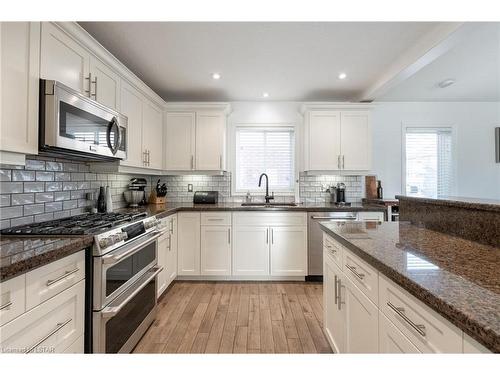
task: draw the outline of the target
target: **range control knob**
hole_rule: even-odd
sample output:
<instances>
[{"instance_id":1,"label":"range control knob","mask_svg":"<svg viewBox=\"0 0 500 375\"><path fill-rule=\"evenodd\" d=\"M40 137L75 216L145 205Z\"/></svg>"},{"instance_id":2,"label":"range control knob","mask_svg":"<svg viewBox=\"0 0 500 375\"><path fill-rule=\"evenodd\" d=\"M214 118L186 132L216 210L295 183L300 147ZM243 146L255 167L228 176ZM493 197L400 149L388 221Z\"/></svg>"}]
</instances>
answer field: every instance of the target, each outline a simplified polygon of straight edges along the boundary
<instances>
[{"instance_id":1,"label":"range control knob","mask_svg":"<svg viewBox=\"0 0 500 375\"><path fill-rule=\"evenodd\" d=\"M160 220L154 219L147 221L144 223L145 229L149 229L154 227L158 225Z\"/></svg>"},{"instance_id":2,"label":"range control knob","mask_svg":"<svg viewBox=\"0 0 500 375\"><path fill-rule=\"evenodd\" d=\"M105 248L113 244L112 239L109 237L104 237L99 240L99 245L101 248Z\"/></svg>"},{"instance_id":3,"label":"range control knob","mask_svg":"<svg viewBox=\"0 0 500 375\"><path fill-rule=\"evenodd\" d=\"M128 234L125 232L121 232L117 234L119 235L118 236L121 238L119 239L124 241L128 238Z\"/></svg>"},{"instance_id":4,"label":"range control knob","mask_svg":"<svg viewBox=\"0 0 500 375\"><path fill-rule=\"evenodd\" d=\"M115 244L121 241L121 236L118 234L113 234L112 236L111 234L111 239L113 244Z\"/></svg>"}]
</instances>

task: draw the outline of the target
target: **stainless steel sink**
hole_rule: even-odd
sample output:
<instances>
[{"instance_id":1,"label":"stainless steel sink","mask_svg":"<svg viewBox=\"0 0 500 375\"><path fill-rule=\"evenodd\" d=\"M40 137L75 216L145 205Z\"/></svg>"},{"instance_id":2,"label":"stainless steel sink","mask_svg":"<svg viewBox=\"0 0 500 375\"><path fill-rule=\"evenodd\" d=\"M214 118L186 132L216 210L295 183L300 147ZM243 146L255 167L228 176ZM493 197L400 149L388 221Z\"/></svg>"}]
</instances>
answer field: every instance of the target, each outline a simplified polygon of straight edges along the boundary
<instances>
[{"instance_id":1,"label":"stainless steel sink","mask_svg":"<svg viewBox=\"0 0 500 375\"><path fill-rule=\"evenodd\" d=\"M276 207L294 207L298 205L295 203L242 203L241 206L254 207L267 207L271 208Z\"/></svg>"}]
</instances>

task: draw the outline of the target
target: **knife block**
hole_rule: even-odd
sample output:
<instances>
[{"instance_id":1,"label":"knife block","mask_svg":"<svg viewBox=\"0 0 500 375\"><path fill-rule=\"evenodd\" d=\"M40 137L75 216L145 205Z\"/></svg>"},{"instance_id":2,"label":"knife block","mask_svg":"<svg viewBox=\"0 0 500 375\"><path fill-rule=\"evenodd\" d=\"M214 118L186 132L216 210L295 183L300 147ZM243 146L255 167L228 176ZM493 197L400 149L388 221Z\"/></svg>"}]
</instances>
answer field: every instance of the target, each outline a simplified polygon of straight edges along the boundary
<instances>
[{"instance_id":1,"label":"knife block","mask_svg":"<svg viewBox=\"0 0 500 375\"><path fill-rule=\"evenodd\" d=\"M149 203L158 205L167 203L166 202L166 197L158 197L155 191L152 191L149 197Z\"/></svg>"}]
</instances>

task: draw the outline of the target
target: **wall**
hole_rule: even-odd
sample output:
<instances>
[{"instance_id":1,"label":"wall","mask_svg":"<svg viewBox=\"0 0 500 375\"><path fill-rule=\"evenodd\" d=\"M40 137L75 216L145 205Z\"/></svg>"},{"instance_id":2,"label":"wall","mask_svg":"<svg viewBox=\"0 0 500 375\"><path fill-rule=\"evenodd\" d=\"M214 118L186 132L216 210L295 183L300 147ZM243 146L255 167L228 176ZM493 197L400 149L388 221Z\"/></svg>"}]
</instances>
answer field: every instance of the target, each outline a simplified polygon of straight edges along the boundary
<instances>
[{"instance_id":1,"label":"wall","mask_svg":"<svg viewBox=\"0 0 500 375\"><path fill-rule=\"evenodd\" d=\"M85 199L85 194L89 192L98 192L100 186L110 186L114 208L126 207L123 194L127 187L131 177L143 177L147 179L149 187L152 179L148 176L133 176L125 174L104 174L90 173L88 165L81 162L75 162L70 160L28 156L25 167L4 165L0 166L0 227L2 228L61 218L80 214L88 211L90 206L96 203Z\"/></svg>"},{"instance_id":2,"label":"wall","mask_svg":"<svg viewBox=\"0 0 500 375\"><path fill-rule=\"evenodd\" d=\"M389 198L401 193L402 175L402 123L410 123L422 125L454 125L456 133L456 168L457 174L455 183L456 189L455 194L459 196L500 199L500 163L495 163L494 154L494 126L500 126L500 103L490 102L486 103L476 102L459 103L455 102L440 103L422 102L407 103L381 102L376 104L373 114L373 171L382 182L384 187L384 196Z\"/></svg>"}]
</instances>

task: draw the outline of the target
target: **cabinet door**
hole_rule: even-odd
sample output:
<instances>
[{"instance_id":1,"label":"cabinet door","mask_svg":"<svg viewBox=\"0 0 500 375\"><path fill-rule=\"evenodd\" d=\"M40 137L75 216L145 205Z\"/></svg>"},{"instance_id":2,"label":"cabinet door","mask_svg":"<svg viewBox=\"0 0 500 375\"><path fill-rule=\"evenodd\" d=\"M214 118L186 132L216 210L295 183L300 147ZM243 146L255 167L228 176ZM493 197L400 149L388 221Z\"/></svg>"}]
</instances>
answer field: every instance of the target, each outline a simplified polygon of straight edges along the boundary
<instances>
[{"instance_id":1,"label":"cabinet door","mask_svg":"<svg viewBox=\"0 0 500 375\"><path fill-rule=\"evenodd\" d=\"M144 167L144 156L142 148L142 123L143 117L142 113L143 109L142 96L136 89L124 81L121 83L120 106L120 112L128 117L127 134L127 159L123 163L124 165L136 167Z\"/></svg>"},{"instance_id":2,"label":"cabinet door","mask_svg":"<svg viewBox=\"0 0 500 375\"><path fill-rule=\"evenodd\" d=\"M308 118L308 147L309 165L308 170L339 170L339 158L341 153L340 146L341 127L340 124L340 112L336 111L310 111Z\"/></svg>"},{"instance_id":3,"label":"cabinet door","mask_svg":"<svg viewBox=\"0 0 500 375\"><path fill-rule=\"evenodd\" d=\"M180 212L178 215L178 275L200 275L200 212Z\"/></svg>"},{"instance_id":4,"label":"cabinet door","mask_svg":"<svg viewBox=\"0 0 500 375\"><path fill-rule=\"evenodd\" d=\"M324 319L324 330L328 340L333 350L337 353L345 353L345 309L339 308L338 301L338 292L337 285L341 280L341 271L331 260L325 258L324 264L323 293Z\"/></svg>"},{"instance_id":5,"label":"cabinet door","mask_svg":"<svg viewBox=\"0 0 500 375\"><path fill-rule=\"evenodd\" d=\"M169 273L169 265L167 262L167 258L169 239L170 233L169 235L168 231L162 235L158 240L158 252L157 265L163 267L163 271L158 274L157 283L157 299L163 293L167 286L167 281Z\"/></svg>"},{"instance_id":6,"label":"cabinet door","mask_svg":"<svg viewBox=\"0 0 500 375\"><path fill-rule=\"evenodd\" d=\"M225 117L223 113L217 112L197 112L196 117L196 155L195 170L224 170L224 162L226 130L225 123Z\"/></svg>"},{"instance_id":7,"label":"cabinet door","mask_svg":"<svg viewBox=\"0 0 500 375\"><path fill-rule=\"evenodd\" d=\"M345 309L346 345L346 353L378 353L378 308L345 276L342 280L340 288L341 308Z\"/></svg>"},{"instance_id":8,"label":"cabinet door","mask_svg":"<svg viewBox=\"0 0 500 375\"><path fill-rule=\"evenodd\" d=\"M271 227L271 249L270 253L271 259L271 275L276 276L305 276L307 273L307 240L306 227L302 226L292 226L288 227Z\"/></svg>"},{"instance_id":9,"label":"cabinet door","mask_svg":"<svg viewBox=\"0 0 500 375\"><path fill-rule=\"evenodd\" d=\"M163 127L162 110L150 102L146 100L143 105L143 150L147 152L147 167L155 169L162 169L163 165Z\"/></svg>"},{"instance_id":10,"label":"cabinet door","mask_svg":"<svg viewBox=\"0 0 500 375\"><path fill-rule=\"evenodd\" d=\"M91 83L91 97L100 103L112 109L118 110L119 106L120 84L120 76L109 67L93 56L90 57L90 69L92 82Z\"/></svg>"},{"instance_id":11,"label":"cabinet door","mask_svg":"<svg viewBox=\"0 0 500 375\"><path fill-rule=\"evenodd\" d=\"M269 275L269 228L265 226L234 226L233 266L233 275L247 275L252 276Z\"/></svg>"},{"instance_id":12,"label":"cabinet door","mask_svg":"<svg viewBox=\"0 0 500 375\"><path fill-rule=\"evenodd\" d=\"M177 257L177 215L173 215L170 219L169 224L169 231L170 235L169 240L169 246L167 254L167 268L168 272L167 287L177 276L177 262L178 264Z\"/></svg>"},{"instance_id":13,"label":"cabinet door","mask_svg":"<svg viewBox=\"0 0 500 375\"><path fill-rule=\"evenodd\" d=\"M40 72L41 78L59 81L66 85L83 94L89 96L90 83L88 79L90 54L89 52L59 28L51 23L42 22L41 49L41 59Z\"/></svg>"},{"instance_id":14,"label":"cabinet door","mask_svg":"<svg viewBox=\"0 0 500 375\"><path fill-rule=\"evenodd\" d=\"M1 22L0 28L0 150L32 154L38 154L38 108L40 37L40 23L34 22Z\"/></svg>"},{"instance_id":15,"label":"cabinet door","mask_svg":"<svg viewBox=\"0 0 500 375\"><path fill-rule=\"evenodd\" d=\"M341 117L341 143L342 165L342 169L349 170L371 170L371 135L370 114L366 111L353 111L351 112L342 112Z\"/></svg>"},{"instance_id":16,"label":"cabinet door","mask_svg":"<svg viewBox=\"0 0 500 375\"><path fill-rule=\"evenodd\" d=\"M379 352L382 353L420 353L420 351L409 341L407 337L388 320L382 312L379 312Z\"/></svg>"},{"instance_id":17,"label":"cabinet door","mask_svg":"<svg viewBox=\"0 0 500 375\"><path fill-rule=\"evenodd\" d=\"M218 276L227 275L231 275L231 226L201 226L201 275L214 275Z\"/></svg>"},{"instance_id":18,"label":"cabinet door","mask_svg":"<svg viewBox=\"0 0 500 375\"><path fill-rule=\"evenodd\" d=\"M191 112L182 113L178 112L166 113L165 142L165 170L184 170L186 171L194 169L195 137L195 114Z\"/></svg>"}]
</instances>

